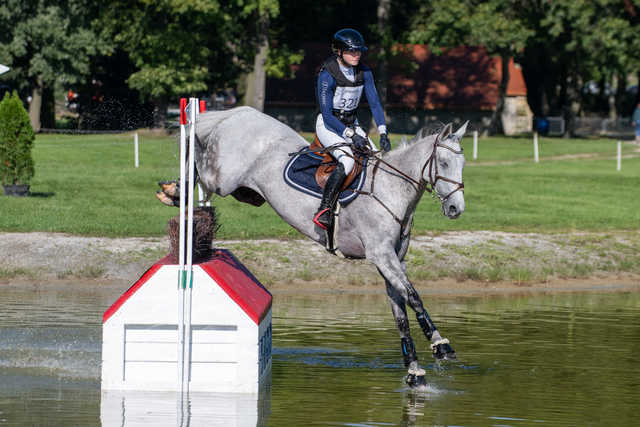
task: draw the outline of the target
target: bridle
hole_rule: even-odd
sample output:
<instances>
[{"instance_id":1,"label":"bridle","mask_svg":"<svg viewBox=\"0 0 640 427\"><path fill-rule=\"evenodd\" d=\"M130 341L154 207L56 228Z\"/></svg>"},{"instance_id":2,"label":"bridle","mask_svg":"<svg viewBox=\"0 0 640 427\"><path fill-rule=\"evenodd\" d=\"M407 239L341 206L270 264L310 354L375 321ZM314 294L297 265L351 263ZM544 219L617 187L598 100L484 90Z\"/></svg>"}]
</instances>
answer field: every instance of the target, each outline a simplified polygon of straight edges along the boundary
<instances>
[{"instance_id":1,"label":"bridle","mask_svg":"<svg viewBox=\"0 0 640 427\"><path fill-rule=\"evenodd\" d=\"M438 174L438 164L436 158L436 151L438 147L444 148L456 154L463 154L462 146L460 144L460 150L457 150L443 143L439 140L436 140L432 153L422 169L421 174L421 179L424 180L424 170L428 167L429 184L431 188L425 186L426 190L438 196L442 203L444 203L457 191L464 191L464 184L462 181L458 182ZM443 197L439 195L435 189L435 184L440 180L456 185L456 188Z\"/></svg>"},{"instance_id":2,"label":"bridle","mask_svg":"<svg viewBox=\"0 0 640 427\"><path fill-rule=\"evenodd\" d=\"M463 150L461 146L459 151L437 139L436 138L431 154L422 167L419 181L413 178L381 158L378 153L370 154L370 158L376 159L373 169L371 183L369 191L355 190L351 190L359 194L370 196L386 209L399 224L404 227L404 221L400 218L374 194L374 189L376 174L381 164L395 172L414 186L417 191L427 191L433 195L438 197L443 205L456 191L464 191L464 184L462 181L458 182L443 176L438 173L437 157L437 147L444 148L456 154L462 154ZM444 197L438 194L435 185L440 180L454 184L456 187ZM424 172L428 169L428 182L424 177Z\"/></svg>"}]
</instances>

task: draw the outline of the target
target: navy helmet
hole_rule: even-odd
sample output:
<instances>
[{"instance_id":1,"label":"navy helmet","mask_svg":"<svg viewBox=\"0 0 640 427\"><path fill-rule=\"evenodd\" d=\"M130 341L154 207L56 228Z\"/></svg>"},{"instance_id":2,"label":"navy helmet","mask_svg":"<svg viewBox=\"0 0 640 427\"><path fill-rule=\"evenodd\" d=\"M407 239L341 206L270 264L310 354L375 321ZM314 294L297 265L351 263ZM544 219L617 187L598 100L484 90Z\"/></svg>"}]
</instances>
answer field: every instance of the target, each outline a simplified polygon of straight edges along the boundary
<instances>
[{"instance_id":1,"label":"navy helmet","mask_svg":"<svg viewBox=\"0 0 640 427\"><path fill-rule=\"evenodd\" d=\"M367 50L364 39L361 33L354 29L346 28L338 31L334 34L332 44L332 49L336 54L338 50L342 51L347 50L354 50L362 52L364 54Z\"/></svg>"}]
</instances>

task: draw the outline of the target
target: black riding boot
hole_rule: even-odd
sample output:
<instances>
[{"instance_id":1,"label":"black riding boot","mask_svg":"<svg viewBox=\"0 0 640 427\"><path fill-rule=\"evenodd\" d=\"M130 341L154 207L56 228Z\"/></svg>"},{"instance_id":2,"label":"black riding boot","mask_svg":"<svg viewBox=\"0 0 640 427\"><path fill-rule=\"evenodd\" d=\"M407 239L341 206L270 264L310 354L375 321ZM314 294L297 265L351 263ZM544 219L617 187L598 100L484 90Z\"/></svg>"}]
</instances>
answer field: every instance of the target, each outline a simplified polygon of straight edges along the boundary
<instances>
[{"instance_id":1,"label":"black riding boot","mask_svg":"<svg viewBox=\"0 0 640 427\"><path fill-rule=\"evenodd\" d=\"M324 229L327 229L331 223L332 219L332 213L338 199L341 187L346 177L344 166L339 162L335 169L329 177L325 186L320 206L314 217L313 221L319 226Z\"/></svg>"}]
</instances>

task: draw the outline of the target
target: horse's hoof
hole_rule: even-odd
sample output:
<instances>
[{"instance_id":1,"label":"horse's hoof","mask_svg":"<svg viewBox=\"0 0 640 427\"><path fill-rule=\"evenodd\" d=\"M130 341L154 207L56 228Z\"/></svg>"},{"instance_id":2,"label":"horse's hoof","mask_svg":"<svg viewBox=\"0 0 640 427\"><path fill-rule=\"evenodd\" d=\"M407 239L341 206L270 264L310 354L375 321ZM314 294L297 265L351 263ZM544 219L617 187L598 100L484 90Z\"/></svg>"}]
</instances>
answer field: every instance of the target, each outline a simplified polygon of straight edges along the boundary
<instances>
[{"instance_id":1,"label":"horse's hoof","mask_svg":"<svg viewBox=\"0 0 640 427\"><path fill-rule=\"evenodd\" d=\"M155 193L157 199L159 200L164 204L170 206L178 206L178 204L176 204L176 200L166 195L163 191L159 190Z\"/></svg>"},{"instance_id":2,"label":"horse's hoof","mask_svg":"<svg viewBox=\"0 0 640 427\"><path fill-rule=\"evenodd\" d=\"M168 197L173 198L179 197L179 187L177 181L162 181L158 183L158 184L162 190L162 192L168 196Z\"/></svg>"},{"instance_id":3,"label":"horse's hoof","mask_svg":"<svg viewBox=\"0 0 640 427\"><path fill-rule=\"evenodd\" d=\"M439 360L455 360L457 357L455 352L446 339L431 345L433 357Z\"/></svg>"},{"instance_id":4,"label":"horse's hoof","mask_svg":"<svg viewBox=\"0 0 640 427\"><path fill-rule=\"evenodd\" d=\"M418 375L411 373L410 373L405 377L405 381L407 385L411 388L425 387L426 385L426 378L424 374L422 375Z\"/></svg>"}]
</instances>

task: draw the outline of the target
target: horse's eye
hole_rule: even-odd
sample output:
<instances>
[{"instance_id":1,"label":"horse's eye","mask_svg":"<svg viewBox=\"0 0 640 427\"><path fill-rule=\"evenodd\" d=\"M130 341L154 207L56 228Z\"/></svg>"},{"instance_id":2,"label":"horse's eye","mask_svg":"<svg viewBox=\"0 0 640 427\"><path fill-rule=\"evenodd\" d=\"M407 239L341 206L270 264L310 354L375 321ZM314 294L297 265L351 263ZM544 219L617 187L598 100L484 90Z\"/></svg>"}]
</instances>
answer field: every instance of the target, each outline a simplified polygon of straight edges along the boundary
<instances>
[{"instance_id":1,"label":"horse's eye","mask_svg":"<svg viewBox=\"0 0 640 427\"><path fill-rule=\"evenodd\" d=\"M445 161L441 161L440 164L442 168L448 168L448 163Z\"/></svg>"}]
</instances>

